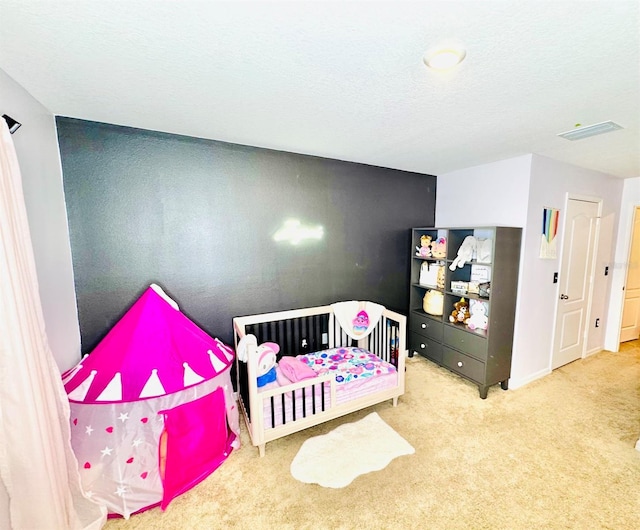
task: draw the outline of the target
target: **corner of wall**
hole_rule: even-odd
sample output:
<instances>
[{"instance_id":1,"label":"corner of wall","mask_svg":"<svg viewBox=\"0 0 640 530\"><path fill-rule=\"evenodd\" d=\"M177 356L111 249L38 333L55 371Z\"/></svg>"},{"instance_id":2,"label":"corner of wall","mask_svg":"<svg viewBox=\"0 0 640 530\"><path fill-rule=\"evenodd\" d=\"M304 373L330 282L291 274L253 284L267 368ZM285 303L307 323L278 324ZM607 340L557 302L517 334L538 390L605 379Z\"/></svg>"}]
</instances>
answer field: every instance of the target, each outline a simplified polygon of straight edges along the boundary
<instances>
[{"instance_id":1,"label":"corner of wall","mask_svg":"<svg viewBox=\"0 0 640 530\"><path fill-rule=\"evenodd\" d=\"M39 286L39 291L48 342L60 371L64 371L77 363L80 358L80 337L71 258L71 252L62 184L62 176L59 151L54 117L51 113L2 70L0 70L0 88L3 96L1 111L10 115L23 124L14 136L14 142L20 166L24 196Z\"/></svg>"}]
</instances>

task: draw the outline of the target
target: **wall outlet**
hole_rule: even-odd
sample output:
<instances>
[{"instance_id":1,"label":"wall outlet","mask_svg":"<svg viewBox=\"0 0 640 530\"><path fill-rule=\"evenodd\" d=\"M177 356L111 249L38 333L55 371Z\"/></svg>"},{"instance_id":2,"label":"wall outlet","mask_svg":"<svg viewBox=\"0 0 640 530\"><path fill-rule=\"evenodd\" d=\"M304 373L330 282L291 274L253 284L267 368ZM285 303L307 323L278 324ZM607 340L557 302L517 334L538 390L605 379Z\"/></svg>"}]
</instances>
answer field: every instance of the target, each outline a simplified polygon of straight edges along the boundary
<instances>
[{"instance_id":1,"label":"wall outlet","mask_svg":"<svg viewBox=\"0 0 640 530\"><path fill-rule=\"evenodd\" d=\"M324 332L326 333L322 333L322 344L328 344L328 333Z\"/></svg>"},{"instance_id":2,"label":"wall outlet","mask_svg":"<svg viewBox=\"0 0 640 530\"><path fill-rule=\"evenodd\" d=\"M595 322L595 326L596 328L599 327L599 320L601 319L597 318L596 318Z\"/></svg>"}]
</instances>

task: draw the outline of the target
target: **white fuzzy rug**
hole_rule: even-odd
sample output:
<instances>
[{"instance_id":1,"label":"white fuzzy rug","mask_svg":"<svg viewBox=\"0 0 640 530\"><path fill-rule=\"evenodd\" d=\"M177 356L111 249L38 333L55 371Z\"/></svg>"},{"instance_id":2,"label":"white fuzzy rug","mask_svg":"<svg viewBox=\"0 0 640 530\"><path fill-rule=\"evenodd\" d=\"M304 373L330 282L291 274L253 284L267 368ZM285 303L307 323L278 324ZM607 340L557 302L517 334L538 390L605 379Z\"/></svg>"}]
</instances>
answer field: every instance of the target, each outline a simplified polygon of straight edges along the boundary
<instances>
[{"instance_id":1,"label":"white fuzzy rug","mask_svg":"<svg viewBox=\"0 0 640 530\"><path fill-rule=\"evenodd\" d=\"M412 454L416 451L412 446L374 412L359 421L341 425L327 434L310 438L304 442L291 464L291 473L294 478L305 483L316 483L324 487L339 488L347 486L359 475L383 469L396 457Z\"/></svg>"}]
</instances>

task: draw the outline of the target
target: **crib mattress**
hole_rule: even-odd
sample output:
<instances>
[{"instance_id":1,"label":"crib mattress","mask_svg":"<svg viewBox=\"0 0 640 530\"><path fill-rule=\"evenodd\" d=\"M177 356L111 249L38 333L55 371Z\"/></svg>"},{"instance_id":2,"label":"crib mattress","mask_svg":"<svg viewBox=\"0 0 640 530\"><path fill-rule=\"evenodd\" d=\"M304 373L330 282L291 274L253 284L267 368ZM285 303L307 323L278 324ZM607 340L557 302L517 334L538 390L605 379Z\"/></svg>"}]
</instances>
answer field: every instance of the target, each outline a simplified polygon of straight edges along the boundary
<instances>
[{"instance_id":1,"label":"crib mattress","mask_svg":"<svg viewBox=\"0 0 640 530\"><path fill-rule=\"evenodd\" d=\"M367 350L355 347L340 347L298 356L297 358L310 367L319 375L330 373L335 374L336 388L336 405L385 390L395 388L398 384L396 368ZM321 409L323 400L328 408L330 401L330 384L325 384L323 389L318 383L312 387L308 387L263 401L264 429L272 428L308 416Z\"/></svg>"}]
</instances>

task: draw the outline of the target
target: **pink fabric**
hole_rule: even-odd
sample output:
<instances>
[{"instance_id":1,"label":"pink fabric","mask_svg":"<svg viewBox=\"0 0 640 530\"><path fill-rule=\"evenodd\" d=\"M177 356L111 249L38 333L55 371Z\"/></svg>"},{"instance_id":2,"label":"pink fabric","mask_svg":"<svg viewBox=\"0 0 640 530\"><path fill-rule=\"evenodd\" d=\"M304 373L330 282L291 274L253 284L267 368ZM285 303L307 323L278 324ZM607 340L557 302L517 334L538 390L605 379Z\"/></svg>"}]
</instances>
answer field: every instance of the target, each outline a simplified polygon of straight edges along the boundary
<instances>
[{"instance_id":1,"label":"pink fabric","mask_svg":"<svg viewBox=\"0 0 640 530\"><path fill-rule=\"evenodd\" d=\"M60 378L59 370L48 343L44 320L19 164L13 141L5 120L0 120L0 421L0 527L16 529L59 529L102 528L107 510L87 498L81 493L76 461L69 442L69 405ZM34 123L34 135L22 138L25 148L33 137L49 142L49 129L53 128L41 122L38 110L38 123ZM39 159L33 176L55 176L55 171L44 163L44 157ZM52 293L49 284L63 269L55 265L57 271L47 270L45 277L49 280L39 285L46 292ZM58 202L54 202L50 213L57 209ZM26 121L36 117L29 112ZM72 347L74 340L69 338L68 345ZM38 149L32 144L27 151ZM51 142L56 133L51 129ZM61 302L59 311L66 311Z\"/></svg>"},{"instance_id":2,"label":"pink fabric","mask_svg":"<svg viewBox=\"0 0 640 530\"><path fill-rule=\"evenodd\" d=\"M157 369L157 375L167 395L184 388L184 361L199 376L207 381L231 365L233 354L229 348L226 355L223 349L228 347L211 337L183 314L174 308L150 286L114 326L93 351L79 363L80 369L74 368L66 373L77 372L64 383L68 394L90 377L92 371L97 371L88 392L82 402L87 403L97 402L97 398L117 373L121 372L123 402L138 400L145 383L149 380L153 369ZM216 373L207 350L211 350L225 368Z\"/></svg>"},{"instance_id":3,"label":"pink fabric","mask_svg":"<svg viewBox=\"0 0 640 530\"><path fill-rule=\"evenodd\" d=\"M201 482L221 465L232 451L231 445L236 435L228 430L226 420L224 391L219 387L216 391L194 401L180 405L172 409L158 412L164 415L165 428L168 435L167 440L165 476L163 480L164 494L161 505L162 510L166 509L172 499Z\"/></svg>"},{"instance_id":4,"label":"pink fabric","mask_svg":"<svg viewBox=\"0 0 640 530\"><path fill-rule=\"evenodd\" d=\"M289 357L285 356L279 361L278 365L283 374L292 382L298 382L307 379L317 377L318 374L315 371L295 357Z\"/></svg>"},{"instance_id":5,"label":"pink fabric","mask_svg":"<svg viewBox=\"0 0 640 530\"><path fill-rule=\"evenodd\" d=\"M282 372L279 366L277 364L276 366L276 378L277 386L286 386L292 383L292 381L287 378Z\"/></svg>"}]
</instances>

